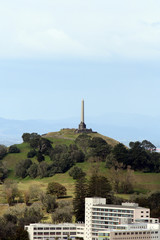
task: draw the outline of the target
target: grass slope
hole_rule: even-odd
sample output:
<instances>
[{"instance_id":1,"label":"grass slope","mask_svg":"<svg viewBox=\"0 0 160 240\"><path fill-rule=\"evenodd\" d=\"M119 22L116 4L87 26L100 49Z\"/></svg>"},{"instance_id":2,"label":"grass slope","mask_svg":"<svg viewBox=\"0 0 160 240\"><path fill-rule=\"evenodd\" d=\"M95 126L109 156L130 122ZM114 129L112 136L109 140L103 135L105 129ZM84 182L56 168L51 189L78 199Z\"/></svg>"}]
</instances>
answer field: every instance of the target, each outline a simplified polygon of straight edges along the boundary
<instances>
[{"instance_id":1,"label":"grass slope","mask_svg":"<svg viewBox=\"0 0 160 240\"><path fill-rule=\"evenodd\" d=\"M31 185L35 184L40 187L41 190L46 190L47 186L49 182L54 181L58 182L64 185L67 189L67 194L73 198L74 192L74 188L75 180L72 179L67 172L63 174L57 174L51 177L40 179L41 178L32 179L28 177L24 179L19 179L15 177L14 173L14 169L17 163L21 160L27 158L27 154L30 150L30 147L28 143L17 144L21 151L20 153L8 154L3 160L3 162L10 171L8 178L18 181L18 186L21 191L26 191L29 187ZM160 173L147 173L135 172L135 190L140 191L138 192L156 191L160 189ZM44 136L52 141L54 147L57 144L64 144L68 145L74 143L75 138L80 134L75 134L75 129L63 129L58 132L52 132L45 135ZM83 163L78 163L77 166L81 167L83 171L85 171L88 177L91 173L93 167L94 169L94 163L85 162ZM98 133L92 133L88 135L90 135L93 137L101 137L107 141L107 142L113 146L117 144L117 141L108 137L103 136ZM99 168L100 171L103 175L108 176L109 170L105 168L105 163L100 163ZM3 192L3 187L4 186L0 185L0 203L5 203L6 201ZM50 162L49 157L46 157L45 161ZM37 162L36 158L32 158L32 161ZM128 198L128 195L124 195L124 198Z\"/></svg>"},{"instance_id":2,"label":"grass slope","mask_svg":"<svg viewBox=\"0 0 160 240\"><path fill-rule=\"evenodd\" d=\"M62 129L58 132L51 132L47 134L46 134L43 136L49 139L54 143L52 144L64 144L68 145L74 142L74 141L80 134L81 133L76 133L75 130L77 129ZM89 134L92 138L95 137L99 137L103 138L106 142L112 146L114 146L118 144L119 142L114 139L104 136L98 133L89 133L88 136Z\"/></svg>"}]
</instances>

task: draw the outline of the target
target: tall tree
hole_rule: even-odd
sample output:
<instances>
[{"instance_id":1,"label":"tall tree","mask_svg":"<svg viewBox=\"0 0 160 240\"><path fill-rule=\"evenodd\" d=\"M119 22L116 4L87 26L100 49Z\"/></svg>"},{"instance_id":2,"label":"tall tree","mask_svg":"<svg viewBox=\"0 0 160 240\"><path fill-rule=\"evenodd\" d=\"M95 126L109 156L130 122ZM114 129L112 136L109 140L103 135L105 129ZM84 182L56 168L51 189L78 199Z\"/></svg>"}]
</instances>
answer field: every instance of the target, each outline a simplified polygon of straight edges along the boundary
<instances>
[{"instance_id":1,"label":"tall tree","mask_svg":"<svg viewBox=\"0 0 160 240\"><path fill-rule=\"evenodd\" d=\"M107 178L94 173L91 177L89 181L88 190L88 196L91 197L107 197L108 193L110 193L112 189L112 188Z\"/></svg>"},{"instance_id":2,"label":"tall tree","mask_svg":"<svg viewBox=\"0 0 160 240\"><path fill-rule=\"evenodd\" d=\"M75 186L75 198L73 200L73 206L74 212L76 219L76 221L80 221L84 222L85 218L85 197L87 197L87 194L88 186L86 182L86 178L80 178L82 179L78 179Z\"/></svg>"},{"instance_id":3,"label":"tall tree","mask_svg":"<svg viewBox=\"0 0 160 240\"><path fill-rule=\"evenodd\" d=\"M90 148L90 155L98 158L103 161L104 161L106 157L111 151L111 146L103 139L99 137L94 137L91 141L90 146L91 150Z\"/></svg>"},{"instance_id":4,"label":"tall tree","mask_svg":"<svg viewBox=\"0 0 160 240\"><path fill-rule=\"evenodd\" d=\"M113 151L112 151L115 158L119 163L123 163L125 167L126 166L129 165L128 158L128 151L126 147L121 143L117 144L113 149Z\"/></svg>"}]
</instances>

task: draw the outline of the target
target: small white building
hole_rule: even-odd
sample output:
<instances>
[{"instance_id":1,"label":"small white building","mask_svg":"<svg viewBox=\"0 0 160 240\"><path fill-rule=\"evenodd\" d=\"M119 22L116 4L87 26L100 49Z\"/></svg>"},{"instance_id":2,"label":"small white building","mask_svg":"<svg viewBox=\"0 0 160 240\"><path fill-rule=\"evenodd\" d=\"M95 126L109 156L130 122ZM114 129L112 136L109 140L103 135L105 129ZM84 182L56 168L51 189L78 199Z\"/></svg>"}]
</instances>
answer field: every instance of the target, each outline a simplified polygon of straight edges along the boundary
<instances>
[{"instance_id":1,"label":"small white building","mask_svg":"<svg viewBox=\"0 0 160 240\"><path fill-rule=\"evenodd\" d=\"M159 223L150 223L142 222L142 221L139 223L133 223L124 225L120 225L119 228L115 229L109 229L105 231L99 231L98 234L98 240L128 240L137 239L142 240L140 239L147 240L151 240L155 239L159 240L160 238L160 227Z\"/></svg>"},{"instance_id":2,"label":"small white building","mask_svg":"<svg viewBox=\"0 0 160 240\"><path fill-rule=\"evenodd\" d=\"M35 223L27 226L25 226L25 230L27 230L28 231L30 240L53 240L56 238L59 239L67 239L68 237L72 239L73 239L77 238L75 237L84 238L84 229L85 225L83 224L74 224L70 223L56 224Z\"/></svg>"}]
</instances>

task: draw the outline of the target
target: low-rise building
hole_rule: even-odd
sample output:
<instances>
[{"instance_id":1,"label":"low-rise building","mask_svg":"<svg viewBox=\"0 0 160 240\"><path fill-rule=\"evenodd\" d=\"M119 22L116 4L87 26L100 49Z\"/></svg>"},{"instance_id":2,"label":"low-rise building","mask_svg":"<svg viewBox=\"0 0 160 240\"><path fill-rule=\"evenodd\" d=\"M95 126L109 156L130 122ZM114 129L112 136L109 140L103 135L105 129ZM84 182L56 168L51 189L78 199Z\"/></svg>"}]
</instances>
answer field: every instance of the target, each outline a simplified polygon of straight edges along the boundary
<instances>
[{"instance_id":1,"label":"low-rise building","mask_svg":"<svg viewBox=\"0 0 160 240\"><path fill-rule=\"evenodd\" d=\"M122 205L114 205L106 204L106 198L85 198L85 224L78 223L76 224L69 223L57 224L51 224L39 223L31 224L25 227L29 234L30 240L53 240L57 239L61 240L70 238L73 239L78 238L82 238L85 240L153 240L155 239L160 240L160 227L159 220L155 218L150 218L150 209L146 208L140 207L135 203L122 203Z\"/></svg>"},{"instance_id":2,"label":"low-rise building","mask_svg":"<svg viewBox=\"0 0 160 240\"><path fill-rule=\"evenodd\" d=\"M160 236L159 223L147 223L142 221L140 222L123 225L120 225L119 228L115 229L109 229L105 231L99 231L98 234L98 240L131 240L135 239L139 240L144 239L142 240L160 239Z\"/></svg>"},{"instance_id":3,"label":"low-rise building","mask_svg":"<svg viewBox=\"0 0 160 240\"><path fill-rule=\"evenodd\" d=\"M82 238L84 238L84 229L85 225L83 224L74 224L70 223L56 224L55 224L36 223L25 226L25 230L27 230L28 231L30 240L46 240L63 239L67 239L68 237L74 239L77 237Z\"/></svg>"}]
</instances>

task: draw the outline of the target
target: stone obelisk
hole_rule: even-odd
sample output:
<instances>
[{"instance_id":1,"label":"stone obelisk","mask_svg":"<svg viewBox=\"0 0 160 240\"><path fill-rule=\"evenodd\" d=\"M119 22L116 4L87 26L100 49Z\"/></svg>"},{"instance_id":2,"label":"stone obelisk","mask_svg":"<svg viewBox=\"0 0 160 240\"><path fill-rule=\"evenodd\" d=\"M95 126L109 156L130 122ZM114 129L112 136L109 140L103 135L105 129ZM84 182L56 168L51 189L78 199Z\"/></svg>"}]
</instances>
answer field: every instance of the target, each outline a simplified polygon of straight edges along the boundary
<instances>
[{"instance_id":1,"label":"stone obelisk","mask_svg":"<svg viewBox=\"0 0 160 240\"><path fill-rule=\"evenodd\" d=\"M81 121L79 125L79 130L81 131L85 131L86 129L86 124L84 122L84 100L82 100L81 109Z\"/></svg>"},{"instance_id":2,"label":"stone obelisk","mask_svg":"<svg viewBox=\"0 0 160 240\"><path fill-rule=\"evenodd\" d=\"M81 111L81 122L84 123L84 100L82 100Z\"/></svg>"}]
</instances>

